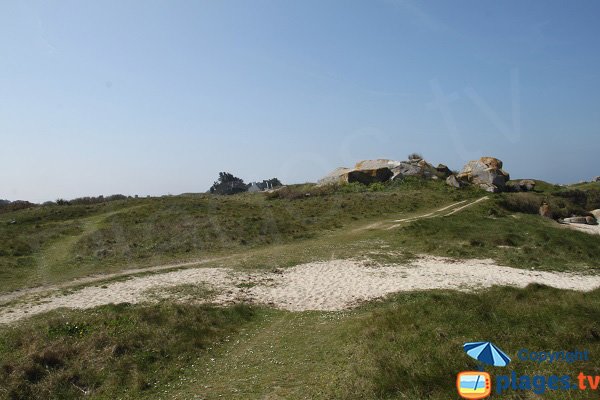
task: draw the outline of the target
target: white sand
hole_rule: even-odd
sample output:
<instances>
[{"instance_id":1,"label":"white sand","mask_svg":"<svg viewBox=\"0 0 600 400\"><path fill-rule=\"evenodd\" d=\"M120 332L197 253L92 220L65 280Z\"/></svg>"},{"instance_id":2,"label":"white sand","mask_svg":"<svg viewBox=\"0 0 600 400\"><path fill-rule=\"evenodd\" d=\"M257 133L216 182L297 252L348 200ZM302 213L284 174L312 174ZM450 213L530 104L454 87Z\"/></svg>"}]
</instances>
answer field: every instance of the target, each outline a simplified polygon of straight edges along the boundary
<instances>
[{"instance_id":1,"label":"white sand","mask_svg":"<svg viewBox=\"0 0 600 400\"><path fill-rule=\"evenodd\" d=\"M523 287L531 283L539 283L563 289L590 291L600 286L600 276L523 270L495 265L491 260L474 260L456 261L449 259L425 256L408 265L374 266L366 262L351 260L335 260L304 264L277 272L243 272L225 268L197 268L176 271L149 276L134 277L124 282L107 283L105 287L86 287L67 295L51 295L39 302L0 307L0 323L7 323L62 307L84 309L106 304L126 302L133 303L149 301L147 290L158 288L166 288L186 284L207 284L219 292L211 301L220 304L226 304L242 301L264 304L292 311L317 310L342 310L356 305L361 302L379 298L394 292L433 289L453 289L465 291L497 285L506 285ZM251 284L240 287L241 283Z\"/></svg>"}]
</instances>

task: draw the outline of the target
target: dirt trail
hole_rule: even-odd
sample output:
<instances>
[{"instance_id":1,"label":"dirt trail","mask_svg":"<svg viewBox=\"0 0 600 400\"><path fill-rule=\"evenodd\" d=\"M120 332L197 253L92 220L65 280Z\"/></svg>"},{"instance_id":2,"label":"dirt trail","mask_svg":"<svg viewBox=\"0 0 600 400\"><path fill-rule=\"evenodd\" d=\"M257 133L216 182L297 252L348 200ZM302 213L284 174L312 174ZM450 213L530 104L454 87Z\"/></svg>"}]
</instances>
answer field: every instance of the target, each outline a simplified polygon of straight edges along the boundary
<instances>
[{"instance_id":1,"label":"dirt trail","mask_svg":"<svg viewBox=\"0 0 600 400\"><path fill-rule=\"evenodd\" d=\"M389 230L396 228L400 226L404 223L411 222L422 219L429 218L443 217L452 215L464 209L476 204L489 198L488 196L485 196L469 202L465 200L449 205L428 213L416 216L403 219L393 220L394 224L384 229Z\"/></svg>"},{"instance_id":2,"label":"dirt trail","mask_svg":"<svg viewBox=\"0 0 600 400\"><path fill-rule=\"evenodd\" d=\"M2 303L6 303L27 296L60 290L109 280L117 278L131 276L139 274L157 272L174 269L197 266L216 261L227 260L233 256L225 256L223 257L213 258L177 263L167 264L149 267L137 268L129 269L113 273L97 274L75 279L64 283L49 285L44 285L36 287L23 289L0 295L0 307L2 307Z\"/></svg>"}]
</instances>

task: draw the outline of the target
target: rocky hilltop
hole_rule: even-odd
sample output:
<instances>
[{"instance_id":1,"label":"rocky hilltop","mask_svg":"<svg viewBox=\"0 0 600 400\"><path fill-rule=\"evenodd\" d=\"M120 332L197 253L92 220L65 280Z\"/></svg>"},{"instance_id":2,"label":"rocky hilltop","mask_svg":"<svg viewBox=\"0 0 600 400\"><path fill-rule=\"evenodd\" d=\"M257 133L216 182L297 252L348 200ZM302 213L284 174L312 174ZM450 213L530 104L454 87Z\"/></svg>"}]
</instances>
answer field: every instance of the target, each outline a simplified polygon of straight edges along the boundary
<instances>
[{"instance_id":1,"label":"rocky hilltop","mask_svg":"<svg viewBox=\"0 0 600 400\"><path fill-rule=\"evenodd\" d=\"M475 185L489 192L514 191L525 191L533 189L535 182L529 180L520 182L515 185L508 185L510 174L504 170L502 161L493 157L482 157L478 160L469 161L460 172L454 173L444 164L433 165L417 155L411 155L407 161L399 161L386 159L364 160L357 163L353 168L339 167L318 181L319 185L357 182L368 185L377 182L386 182L392 180L398 180L408 176L417 177L425 179L445 179L448 185L459 188L469 185Z\"/></svg>"},{"instance_id":2,"label":"rocky hilltop","mask_svg":"<svg viewBox=\"0 0 600 400\"><path fill-rule=\"evenodd\" d=\"M319 185L333 184L338 183L351 183L356 182L367 184L402 179L406 176L413 176L430 179L439 179L448 177L451 173L447 166L440 164L436 167L421 158L414 157L406 161L398 161L386 159L364 160L357 163L353 168L339 167L327 175L318 182Z\"/></svg>"}]
</instances>

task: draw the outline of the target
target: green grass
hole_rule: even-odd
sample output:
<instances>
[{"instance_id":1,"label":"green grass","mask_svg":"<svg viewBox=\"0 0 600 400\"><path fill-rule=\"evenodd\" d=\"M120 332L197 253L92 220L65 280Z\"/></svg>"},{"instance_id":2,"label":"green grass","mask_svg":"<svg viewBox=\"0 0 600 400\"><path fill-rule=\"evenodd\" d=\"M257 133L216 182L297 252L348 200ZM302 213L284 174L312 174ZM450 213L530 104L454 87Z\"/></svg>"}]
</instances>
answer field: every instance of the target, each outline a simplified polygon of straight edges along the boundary
<instances>
[{"instance_id":1,"label":"green grass","mask_svg":"<svg viewBox=\"0 0 600 400\"><path fill-rule=\"evenodd\" d=\"M462 352L462 344L467 341L490 340L507 352L514 360L507 368L486 368L493 376L514 371L520 375L576 375L581 371L591 375L600 375L600 368L595 361L600 353L600 291L581 293L531 285L524 289L496 287L470 294L451 291L435 291L403 293L344 312L309 312L295 313L243 306L224 308L175 304L106 306L86 311L59 311L0 329L0 398L83 398L83 390L89 392L85 398L220 399L304 398L325 399L456 399L454 380L459 371L477 369L477 363ZM537 364L518 360L515 353L522 348L539 351L585 349L591 353L590 363ZM544 399L589 399L594 392L548 392ZM511 391L492 398L520 399L537 398L533 393Z\"/></svg>"},{"instance_id":2,"label":"green grass","mask_svg":"<svg viewBox=\"0 0 600 400\"><path fill-rule=\"evenodd\" d=\"M455 384L456 374L461 371L477 369L478 364L462 352L462 344L469 341L490 340L497 344L514 359L507 369L490 367L486 370L494 376L515 370L519 375L570 375L574 378L581 370L591 375L600 375L600 367L593 361L600 352L600 290L585 294L558 290L532 284L526 289L494 288L475 294L441 291L418 292L395 295L384 302L375 302L349 312L329 313L311 312L297 313L275 312L268 314L252 329L219 350L215 359L185 373L177 386L161 398L242 399L279 398L294 399L457 399ZM588 363L568 364L537 364L518 360L516 353L521 347L537 351L585 349L590 351L592 361ZM594 399L594 392L570 393L548 391L543 398L556 399ZM493 398L519 399L538 398L532 392L510 392Z\"/></svg>"},{"instance_id":3,"label":"green grass","mask_svg":"<svg viewBox=\"0 0 600 400\"><path fill-rule=\"evenodd\" d=\"M152 397L158 395L158 390L166 388L178 378L182 370L206 356L212 347L219 342L228 340L237 330L255 317L255 312L252 308L242 305L229 308L163 303L151 306L111 305L85 311L57 311L11 327L0 328L0 398L13 399L72 399L84 397L84 392L101 399Z\"/></svg>"},{"instance_id":4,"label":"green grass","mask_svg":"<svg viewBox=\"0 0 600 400\"><path fill-rule=\"evenodd\" d=\"M260 193L231 196L187 195L157 198L121 200L103 204L39 207L0 215L0 293L23 287L60 282L91 274L112 272L139 267L241 253L321 238L365 221L380 219L400 213L425 210L446 201L471 198L480 194L475 191L455 191L441 183L424 181L389 185L378 191L371 191L366 187L359 188L360 192L348 191L346 187L324 190L309 184L304 188L295 187L290 189L303 192L305 188L322 193L291 200L268 197Z\"/></svg>"},{"instance_id":5,"label":"green grass","mask_svg":"<svg viewBox=\"0 0 600 400\"><path fill-rule=\"evenodd\" d=\"M600 270L600 241L598 237L581 232L561 228L556 222L545 219L537 215L514 214L502 209L498 202L492 200L478 204L448 217L420 220L406 225L391 233L389 240L393 248L401 248L416 253L423 253L458 258L491 258L502 264L519 268L540 268L552 270Z\"/></svg>"},{"instance_id":6,"label":"green grass","mask_svg":"<svg viewBox=\"0 0 600 400\"><path fill-rule=\"evenodd\" d=\"M90 205L52 206L38 207L0 215L0 293L24 287L57 283L92 274L115 272L133 268L225 256L235 256L229 265L247 268L274 268L331 256L354 257L370 251L373 244L389 246L390 251L404 256L373 255L383 261L397 262L421 252L454 257L490 257L507 265L526 268L537 267L559 270L598 268L598 240L585 234L557 229L557 225L536 215L542 201L549 202L556 218L579 214L600 207L600 191L593 188L583 190L556 186L539 181L535 192L491 195L492 201L480 204L449 217L420 220L391 231L360 228L423 213L460 200L478 198L486 193L473 189L454 190L442 182L408 179L404 181L367 187L359 184L325 187L310 185L296 185L271 194L245 194L232 196L188 195L141 199L130 199Z\"/></svg>"},{"instance_id":7,"label":"green grass","mask_svg":"<svg viewBox=\"0 0 600 400\"><path fill-rule=\"evenodd\" d=\"M184 300L204 300L214 293L205 286L182 285L155 294L170 297L155 304L106 306L84 311L59 310L0 328L0 399L58 398L239 399L441 399L456 398L454 383L457 372L477 367L460 349L465 341L492 340L514 357L520 347L541 350L588 349L594 361L600 352L600 290L581 294L534 285L524 289L494 288L469 294L449 291L403 293L344 312L289 312L241 305L226 308L180 303ZM89 274L224 255L204 265L247 269L274 269L316 260L355 257L386 263L404 262L420 252L459 258L490 258L511 267L596 272L600 266L600 240L595 236L561 228L557 223L536 215L541 200L550 202L562 214L596 206L596 188L565 188L539 183L537 192L499 194L448 217L429 218L397 225L393 220L420 215L461 200L472 200L488 194L475 190L453 190L442 182L411 180L368 188L360 185L323 188L307 185L295 186L278 195L248 194L225 197L197 195L121 200L103 204L38 207L0 215L0 292L38 284L62 282ZM515 361L509 368L521 374L600 374L597 363L540 365ZM591 393L545 393L549 399L586 399ZM538 398L530 392L510 392L498 398L515 399ZM502 370L490 369L493 376Z\"/></svg>"},{"instance_id":8,"label":"green grass","mask_svg":"<svg viewBox=\"0 0 600 400\"><path fill-rule=\"evenodd\" d=\"M600 182L586 182L584 183L580 183L574 184L567 186L570 188L582 190L591 190L589 189L596 190L600 190Z\"/></svg>"},{"instance_id":9,"label":"green grass","mask_svg":"<svg viewBox=\"0 0 600 400\"><path fill-rule=\"evenodd\" d=\"M136 201L130 200L90 206L41 206L18 211L0 214L0 283L0 291L12 290L17 288L72 278L74 274L63 276L64 271L59 271L72 256L72 251L75 244L80 238L96 229L99 222L105 217L128 207L132 207Z\"/></svg>"},{"instance_id":10,"label":"green grass","mask_svg":"<svg viewBox=\"0 0 600 400\"><path fill-rule=\"evenodd\" d=\"M477 363L462 352L462 344L469 341L492 341L508 352L514 361L506 368L487 367L491 375L504 374L513 370L520 375L570 375L574 378L581 371L594 375L600 375L600 368L594 360L600 352L600 290L584 294L558 290L538 285L530 285L525 289L495 288L475 294L465 294L453 292L423 292L397 295L384 306L371 306L372 310L364 317L357 338L360 342L349 363L350 375L334 383L336 397L348 399L379 398L443 399L456 398L454 384L457 372L477 369ZM588 349L592 357L590 362L569 365L565 363L539 364L517 360L517 351L524 348L538 351ZM573 393L572 397L564 393L548 391L544 398L562 399L569 398L595 398L594 393ZM535 398L532 393L510 391L499 398L508 399Z\"/></svg>"}]
</instances>

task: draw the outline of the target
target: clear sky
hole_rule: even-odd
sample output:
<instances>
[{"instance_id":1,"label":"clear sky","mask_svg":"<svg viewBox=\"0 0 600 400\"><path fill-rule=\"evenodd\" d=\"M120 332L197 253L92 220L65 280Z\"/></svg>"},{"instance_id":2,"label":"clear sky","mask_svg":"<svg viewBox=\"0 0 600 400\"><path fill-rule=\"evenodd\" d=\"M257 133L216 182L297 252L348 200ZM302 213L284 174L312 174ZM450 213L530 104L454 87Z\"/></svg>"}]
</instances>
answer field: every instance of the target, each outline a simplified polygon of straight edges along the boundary
<instances>
[{"instance_id":1,"label":"clear sky","mask_svg":"<svg viewBox=\"0 0 600 400\"><path fill-rule=\"evenodd\" d=\"M40 201L104 194L153 195L206 191L220 171L228 171L249 181L278 176L284 183L315 181L335 167L370 158L405 159L410 152L421 152L428 161L460 169L466 161L488 155L499 157L513 177L533 177L561 183L588 180L599 174L600 142L600 1L526 1L278 0L150 1L146 0L54 1L0 0L0 198Z\"/></svg>"}]
</instances>

